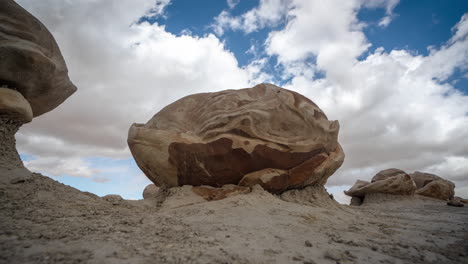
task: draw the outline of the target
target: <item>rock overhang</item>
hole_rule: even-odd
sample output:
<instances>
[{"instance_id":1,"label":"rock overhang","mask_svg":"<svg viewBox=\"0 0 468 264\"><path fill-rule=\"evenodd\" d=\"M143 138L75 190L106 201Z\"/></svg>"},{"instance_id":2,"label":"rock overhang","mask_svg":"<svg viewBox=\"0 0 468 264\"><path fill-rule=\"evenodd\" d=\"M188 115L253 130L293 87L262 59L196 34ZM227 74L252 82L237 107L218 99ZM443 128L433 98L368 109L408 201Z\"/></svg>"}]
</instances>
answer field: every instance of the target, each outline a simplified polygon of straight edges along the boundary
<instances>
[{"instance_id":1,"label":"rock overhang","mask_svg":"<svg viewBox=\"0 0 468 264\"><path fill-rule=\"evenodd\" d=\"M29 102L34 117L38 116L54 109L64 101L77 90L74 84L69 80L67 67L58 46L52 35L42 23L14 1L10 0L4 0L0 9L0 87L18 91Z\"/></svg>"}]
</instances>

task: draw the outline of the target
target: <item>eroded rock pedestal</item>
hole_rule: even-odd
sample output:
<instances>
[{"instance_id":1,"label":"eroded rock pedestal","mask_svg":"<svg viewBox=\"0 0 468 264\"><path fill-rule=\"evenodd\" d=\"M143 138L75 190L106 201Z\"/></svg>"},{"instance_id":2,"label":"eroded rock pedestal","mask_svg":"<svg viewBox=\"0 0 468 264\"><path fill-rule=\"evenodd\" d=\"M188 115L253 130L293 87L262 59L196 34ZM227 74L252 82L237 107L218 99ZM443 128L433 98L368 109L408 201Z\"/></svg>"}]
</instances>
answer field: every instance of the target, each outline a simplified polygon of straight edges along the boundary
<instances>
[{"instance_id":1,"label":"eroded rock pedestal","mask_svg":"<svg viewBox=\"0 0 468 264\"><path fill-rule=\"evenodd\" d=\"M339 128L338 121L329 121L321 109L307 98L299 94L270 84L261 84L252 88L190 95L177 101L163 109L145 124L133 124L129 130L128 143L136 162L150 180L158 186L206 185L216 187L231 184L249 187L258 184L270 192L279 193L289 189L300 188L310 185L323 185L327 180L341 165L344 159L344 153L337 140Z\"/></svg>"},{"instance_id":2,"label":"eroded rock pedestal","mask_svg":"<svg viewBox=\"0 0 468 264\"><path fill-rule=\"evenodd\" d=\"M0 113L0 167L5 168L20 168L24 166L16 149L16 145L15 134L18 130L22 123L17 120L11 118L9 115Z\"/></svg>"}]
</instances>

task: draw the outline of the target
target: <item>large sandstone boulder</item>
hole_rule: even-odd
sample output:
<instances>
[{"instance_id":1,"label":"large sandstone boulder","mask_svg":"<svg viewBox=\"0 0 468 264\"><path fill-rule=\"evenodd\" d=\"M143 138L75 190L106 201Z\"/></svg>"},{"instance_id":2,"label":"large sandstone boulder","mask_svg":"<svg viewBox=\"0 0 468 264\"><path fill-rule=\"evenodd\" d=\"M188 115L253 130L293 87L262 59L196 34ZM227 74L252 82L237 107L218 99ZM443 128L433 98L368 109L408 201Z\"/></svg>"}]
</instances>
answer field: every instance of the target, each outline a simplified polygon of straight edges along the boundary
<instances>
[{"instance_id":1,"label":"large sandstone boulder","mask_svg":"<svg viewBox=\"0 0 468 264\"><path fill-rule=\"evenodd\" d=\"M42 23L12 0L1 0L0 7L0 170L6 169L22 171L21 174L30 175L30 172L25 169L16 149L15 134L24 123L32 122L32 118L48 112L55 108L76 91L76 87L72 84L68 76L68 71L58 46L53 37Z\"/></svg>"},{"instance_id":2,"label":"large sandstone boulder","mask_svg":"<svg viewBox=\"0 0 468 264\"><path fill-rule=\"evenodd\" d=\"M228 184L250 186L259 184L267 190L278 193L290 189L315 184L323 185L327 180L341 165L344 159L344 154L337 140L339 128L338 121L329 121L321 109L307 98L299 94L270 84L261 84L251 88L190 95L175 102L164 108L145 124L133 124L129 130L128 143L131 151L138 165L147 176L151 180L159 186L204 185L219 187Z\"/></svg>"}]
</instances>

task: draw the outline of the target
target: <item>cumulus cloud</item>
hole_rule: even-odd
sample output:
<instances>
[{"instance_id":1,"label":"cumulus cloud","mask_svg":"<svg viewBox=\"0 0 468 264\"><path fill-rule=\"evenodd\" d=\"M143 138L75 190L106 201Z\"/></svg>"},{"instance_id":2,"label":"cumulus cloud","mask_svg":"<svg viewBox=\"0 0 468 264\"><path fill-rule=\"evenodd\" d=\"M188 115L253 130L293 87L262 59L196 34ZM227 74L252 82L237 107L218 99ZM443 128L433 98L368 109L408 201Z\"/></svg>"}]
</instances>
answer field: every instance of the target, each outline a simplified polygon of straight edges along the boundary
<instances>
[{"instance_id":1,"label":"cumulus cloud","mask_svg":"<svg viewBox=\"0 0 468 264\"><path fill-rule=\"evenodd\" d=\"M337 174L330 178L329 184L336 185L351 184L358 178L362 179L369 178L378 170L393 167L401 168L410 172L416 170L439 171L440 175L455 181L462 187L467 182L462 182L468 175L464 166L454 166L459 162L466 162L468 145L468 141L464 140L468 135L468 97L444 82L457 70L466 71L468 55L468 41L466 37L467 15L463 16L453 30L454 36L439 48L433 48L428 56L417 55L405 50L393 50L387 53L380 47L363 59L358 59L371 45L362 31L362 24L357 19L357 11L364 6L358 1L348 1L344 4L340 1L295 1L295 5L289 14L291 18L283 29L270 33L265 47L269 55L277 57L280 64L290 73L285 76L292 76L286 87L301 92L319 104L332 119L339 119L341 124L340 139L347 155L344 165ZM313 79L313 74L290 69L300 67L311 59L315 61L316 71L323 73L324 78ZM333 16L326 10L333 10Z\"/></svg>"},{"instance_id":2,"label":"cumulus cloud","mask_svg":"<svg viewBox=\"0 0 468 264\"><path fill-rule=\"evenodd\" d=\"M239 16L232 16L229 11L223 10L215 19L215 21L212 26L217 35L223 35L225 30L241 30L247 33L251 33L267 26L272 26L276 25L284 19L290 6L291 0L260 0L259 6Z\"/></svg>"},{"instance_id":3,"label":"cumulus cloud","mask_svg":"<svg viewBox=\"0 0 468 264\"><path fill-rule=\"evenodd\" d=\"M69 159L68 166L75 166L78 172L81 165L76 163L76 159L91 156L101 156L113 158L131 158L126 142L127 132L132 122L144 123L162 107L184 96L194 93L248 87L250 71L239 68L235 56L225 48L223 42L211 34L200 37L185 35L177 36L167 32L162 25L139 22L143 16L153 16L162 15L169 1L154 1L138 0L116 1L111 4L107 1L69 1L53 0L43 1L23 0L18 2L43 22L54 35L60 47L68 66L71 79L79 90L57 109L37 118L33 122L22 127L18 136L18 148L20 152L35 156L39 159L30 165L32 169L39 168L40 159L47 158L51 167L41 166L41 170L54 175L53 159L60 165L64 159ZM89 171L74 174L89 175Z\"/></svg>"}]
</instances>

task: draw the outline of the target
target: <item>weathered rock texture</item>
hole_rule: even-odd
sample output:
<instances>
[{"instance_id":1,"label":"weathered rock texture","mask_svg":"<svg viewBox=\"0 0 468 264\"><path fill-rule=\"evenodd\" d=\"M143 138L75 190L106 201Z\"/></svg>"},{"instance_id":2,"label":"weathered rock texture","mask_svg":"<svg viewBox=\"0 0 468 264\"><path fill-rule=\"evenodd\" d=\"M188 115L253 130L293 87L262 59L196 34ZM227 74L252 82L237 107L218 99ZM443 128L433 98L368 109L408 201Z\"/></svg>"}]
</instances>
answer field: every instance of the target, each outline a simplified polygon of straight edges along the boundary
<instances>
[{"instance_id":1,"label":"weathered rock texture","mask_svg":"<svg viewBox=\"0 0 468 264\"><path fill-rule=\"evenodd\" d=\"M377 177L379 175L385 175L385 170L377 174L373 179L372 183L367 182L358 180L355 184L351 189L345 192L346 195L354 197L365 197L367 194L372 193L399 194L397 195L410 195L414 194L416 188L411 178L408 174L399 172L390 177ZM374 181L376 178L379 180Z\"/></svg>"},{"instance_id":2,"label":"weathered rock texture","mask_svg":"<svg viewBox=\"0 0 468 264\"><path fill-rule=\"evenodd\" d=\"M0 4L0 146L0 169L24 169L25 173L29 173L24 167L16 150L14 135L22 124L29 122L35 117L54 109L73 93L76 89L69 79L67 68L59 49L53 37L43 24L12 0L2 0Z\"/></svg>"},{"instance_id":3,"label":"weathered rock texture","mask_svg":"<svg viewBox=\"0 0 468 264\"><path fill-rule=\"evenodd\" d=\"M442 179L439 180L435 180L428 183L423 187L419 189L416 190L416 194L422 195L438 199L445 200L453 199L455 186L452 182Z\"/></svg>"},{"instance_id":4,"label":"weathered rock texture","mask_svg":"<svg viewBox=\"0 0 468 264\"><path fill-rule=\"evenodd\" d=\"M390 168L390 169L383 170L379 172L372 178L371 182L374 182L387 179L393 177L400 175L407 175L407 173L402 170L394 168Z\"/></svg>"},{"instance_id":5,"label":"weathered rock texture","mask_svg":"<svg viewBox=\"0 0 468 264\"><path fill-rule=\"evenodd\" d=\"M452 182L444 179L439 176L433 174L416 171L410 175L417 187L416 194L422 195L438 199L444 200L448 200L453 198L454 194L455 184Z\"/></svg>"},{"instance_id":6,"label":"weathered rock texture","mask_svg":"<svg viewBox=\"0 0 468 264\"><path fill-rule=\"evenodd\" d=\"M0 86L4 85L16 90L24 96L31 106L34 116L40 115L53 109L59 105L67 98L76 91L76 87L70 81L67 68L58 46L52 35L42 23L12 0L2 0L0 12Z\"/></svg>"},{"instance_id":7,"label":"weathered rock texture","mask_svg":"<svg viewBox=\"0 0 468 264\"><path fill-rule=\"evenodd\" d=\"M409 175L411 176L411 177L415 183L417 188L418 189L422 188L429 183L435 180L442 180L442 178L434 174L426 173L417 171Z\"/></svg>"},{"instance_id":8,"label":"weathered rock texture","mask_svg":"<svg viewBox=\"0 0 468 264\"><path fill-rule=\"evenodd\" d=\"M149 199L154 198L156 197L159 190L159 187L154 184L150 184L145 187L145 188L142 195L144 199Z\"/></svg>"},{"instance_id":9,"label":"weathered rock texture","mask_svg":"<svg viewBox=\"0 0 468 264\"><path fill-rule=\"evenodd\" d=\"M252 88L191 95L181 99L166 107L145 124L133 124L129 130L128 143L136 161L147 177L158 185L177 186L186 185L219 187L228 184L251 186L257 184L272 192L281 192L288 189L298 188L313 184L324 184L327 180L341 165L344 159L344 154L337 140L339 128L338 121L329 121L324 113L312 101L297 93L269 84L261 84Z\"/></svg>"},{"instance_id":10,"label":"weathered rock texture","mask_svg":"<svg viewBox=\"0 0 468 264\"><path fill-rule=\"evenodd\" d=\"M393 168L381 171L372 178L372 182L357 180L356 182L345 194L354 198L358 198L362 200L366 198L368 194L373 193L408 195L416 194L442 200L451 200L454 196L455 184L434 174L420 172L416 171L410 175L403 171L398 169ZM359 205L358 199L354 199L353 205Z\"/></svg>"}]
</instances>

